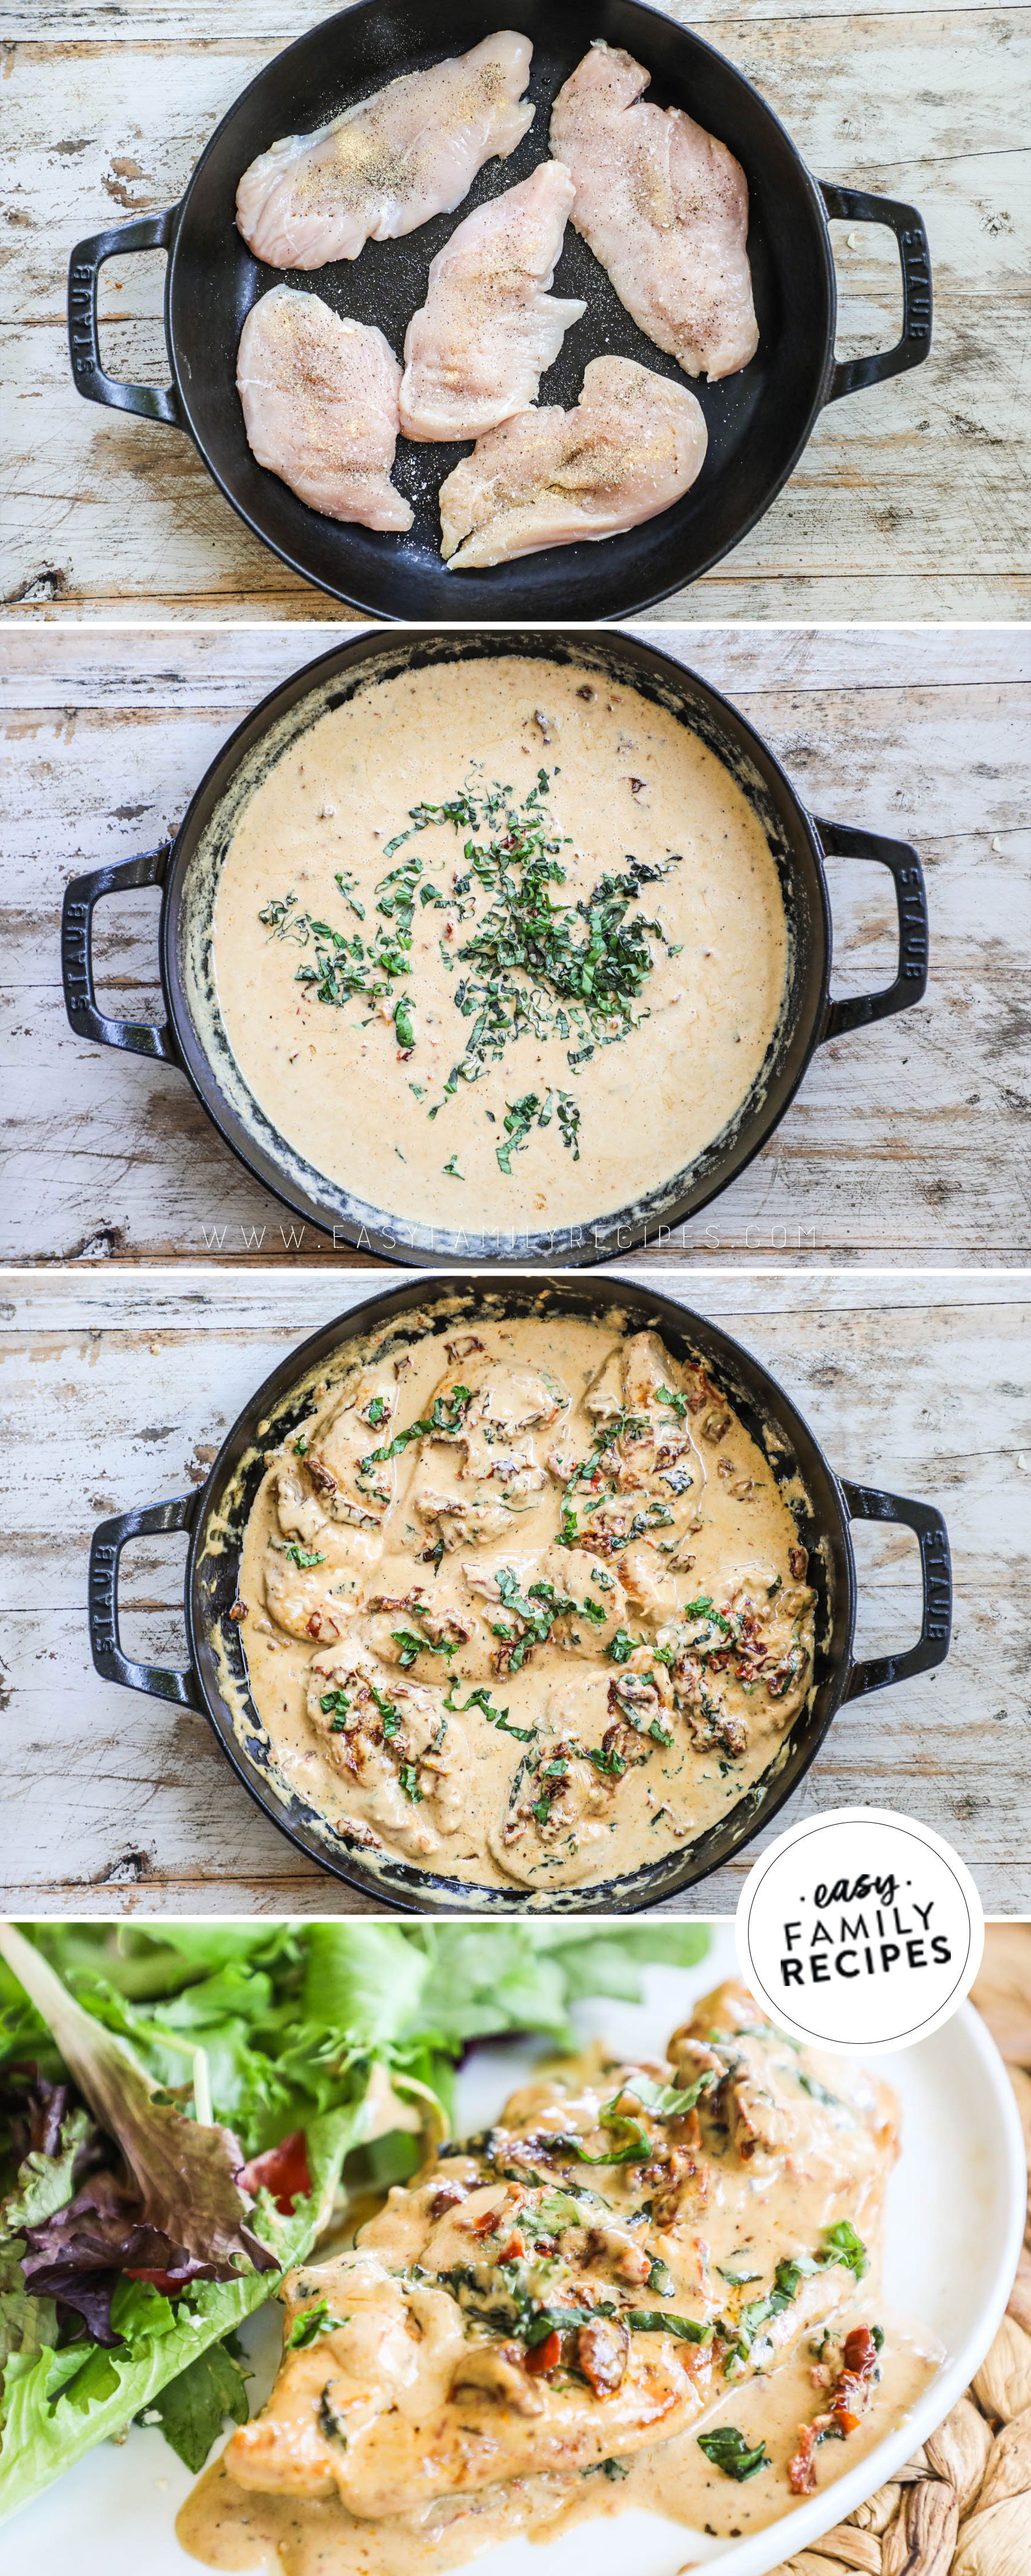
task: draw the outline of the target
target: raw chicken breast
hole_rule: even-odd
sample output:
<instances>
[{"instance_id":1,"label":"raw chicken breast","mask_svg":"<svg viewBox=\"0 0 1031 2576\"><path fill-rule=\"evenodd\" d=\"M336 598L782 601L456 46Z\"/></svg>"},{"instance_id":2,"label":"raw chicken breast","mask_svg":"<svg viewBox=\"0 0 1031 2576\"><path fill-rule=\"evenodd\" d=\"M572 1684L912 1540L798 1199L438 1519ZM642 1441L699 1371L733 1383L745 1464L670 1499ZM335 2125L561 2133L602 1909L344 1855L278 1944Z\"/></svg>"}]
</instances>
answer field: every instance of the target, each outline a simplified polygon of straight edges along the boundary
<instances>
[{"instance_id":1,"label":"raw chicken breast","mask_svg":"<svg viewBox=\"0 0 1031 2576\"><path fill-rule=\"evenodd\" d=\"M278 475L310 508L342 521L356 521L375 529L402 531L412 526L412 509L389 480L397 440L400 366L379 329L337 315L316 295L278 285L253 307L244 325L237 358L237 381L248 441L259 463Z\"/></svg>"},{"instance_id":2,"label":"raw chicken breast","mask_svg":"<svg viewBox=\"0 0 1031 2576\"><path fill-rule=\"evenodd\" d=\"M551 151L571 169L577 191L572 220L606 270L625 308L656 345L674 356L687 374L717 380L744 367L755 353L759 338L747 255L748 193L744 171L729 150L682 111L638 103L651 75L628 54L597 40L555 99L550 128Z\"/></svg>"},{"instance_id":3,"label":"raw chicken breast","mask_svg":"<svg viewBox=\"0 0 1031 2576\"><path fill-rule=\"evenodd\" d=\"M237 188L237 225L255 256L276 267L312 269L339 259L356 259L367 239L387 240L409 233L436 214L459 206L481 166L491 157L508 158L533 122L534 104L519 99L528 75L532 45L519 34L501 31L460 57L393 81L314 133L280 139L248 167Z\"/></svg>"},{"instance_id":4,"label":"raw chicken breast","mask_svg":"<svg viewBox=\"0 0 1031 2576\"><path fill-rule=\"evenodd\" d=\"M475 438L535 401L541 374L556 360L566 330L587 310L583 302L548 295L574 196L573 182L561 161L541 163L528 179L480 207L464 219L430 267L426 303L412 318L405 338L405 367L400 396L401 429L409 439L448 440Z\"/></svg>"},{"instance_id":5,"label":"raw chicken breast","mask_svg":"<svg viewBox=\"0 0 1031 2576\"><path fill-rule=\"evenodd\" d=\"M441 486L442 553L451 570L483 568L553 546L619 533L668 509L696 479L706 454L707 428L699 403L686 389L625 358L595 358L586 368L580 404L569 414L560 408L528 409L481 439Z\"/></svg>"}]
</instances>

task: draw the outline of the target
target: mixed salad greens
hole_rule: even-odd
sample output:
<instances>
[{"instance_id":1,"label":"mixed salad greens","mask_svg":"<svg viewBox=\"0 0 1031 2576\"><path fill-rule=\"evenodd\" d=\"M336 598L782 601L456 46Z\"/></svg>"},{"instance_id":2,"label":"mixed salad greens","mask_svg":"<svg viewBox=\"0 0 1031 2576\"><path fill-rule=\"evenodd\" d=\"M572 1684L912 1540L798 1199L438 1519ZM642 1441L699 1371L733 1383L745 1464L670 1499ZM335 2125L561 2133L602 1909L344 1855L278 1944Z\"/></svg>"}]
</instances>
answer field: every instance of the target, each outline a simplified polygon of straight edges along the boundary
<instances>
[{"instance_id":1,"label":"mixed salad greens","mask_svg":"<svg viewBox=\"0 0 1031 2576\"><path fill-rule=\"evenodd\" d=\"M8 2517L105 2437L122 2438L133 2419L158 2424L181 2459L198 2470L227 2418L247 2420L246 2366L234 2330L278 2289L284 2270L303 2259L328 2224L339 2195L381 2190L416 2170L426 2138L451 2126L455 2068L470 2044L520 2032L571 2045L570 2005L586 1995L638 2000L644 1963L694 1964L708 1945L704 1924L445 1924L214 1923L120 1927L83 1923L0 1927L0 2520Z\"/></svg>"}]
</instances>

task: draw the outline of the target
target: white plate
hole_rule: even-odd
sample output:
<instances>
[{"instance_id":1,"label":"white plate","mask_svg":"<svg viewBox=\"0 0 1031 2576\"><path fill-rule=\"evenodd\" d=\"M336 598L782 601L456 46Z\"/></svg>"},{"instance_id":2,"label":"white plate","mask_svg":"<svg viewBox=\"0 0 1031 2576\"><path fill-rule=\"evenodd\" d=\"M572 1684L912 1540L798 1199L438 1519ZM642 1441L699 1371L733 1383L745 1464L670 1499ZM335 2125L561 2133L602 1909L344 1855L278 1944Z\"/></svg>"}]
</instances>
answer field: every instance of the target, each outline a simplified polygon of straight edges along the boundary
<instances>
[{"instance_id":1,"label":"white plate","mask_svg":"<svg viewBox=\"0 0 1031 2576\"><path fill-rule=\"evenodd\" d=\"M648 2513L626 2513L588 2525L591 2576L677 2576L685 2563L720 2558L720 2576L763 2576L786 2556L808 2546L892 2474L944 2417L983 2359L1004 2310L1022 2242L1026 2170L1015 2101L1002 2062L977 2014L967 2005L941 2031L909 2051L869 2061L897 2088L903 2106L903 2155L889 2185L885 2299L934 2328L948 2356L907 2419L849 2472L768 2529L737 2542L720 2542ZM125 2446L104 2445L0 2532L2 2576L33 2576L58 2567L82 2576L186 2576L197 2564L178 2548L174 2518L193 2481L156 2432L133 2427ZM626 2054L657 2054L698 1995L736 1970L732 1925L720 1923L708 1958L693 1970L647 1969L642 2006L603 2002L578 2006L575 2019L585 2038L600 2033ZM533 2053L522 2045L476 2052L460 2079L458 2127L473 2131L487 2122L530 2067ZM472 2563L479 2576L583 2576L585 2537L583 2526L542 2546L515 2539ZM267 2314L248 2331L261 2379L252 2385L252 2405L266 2393L279 2339Z\"/></svg>"}]
</instances>

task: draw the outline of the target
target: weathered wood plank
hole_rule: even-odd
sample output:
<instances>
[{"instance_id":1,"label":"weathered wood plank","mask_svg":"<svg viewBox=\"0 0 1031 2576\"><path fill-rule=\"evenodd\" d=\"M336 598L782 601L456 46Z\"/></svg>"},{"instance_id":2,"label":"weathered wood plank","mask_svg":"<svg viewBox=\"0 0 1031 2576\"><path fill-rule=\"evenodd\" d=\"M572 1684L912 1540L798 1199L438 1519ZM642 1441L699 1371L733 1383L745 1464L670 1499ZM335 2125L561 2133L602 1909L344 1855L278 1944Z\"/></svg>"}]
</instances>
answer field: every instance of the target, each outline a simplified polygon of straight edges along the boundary
<instances>
[{"instance_id":1,"label":"weathered wood plank","mask_svg":"<svg viewBox=\"0 0 1031 2576\"><path fill-rule=\"evenodd\" d=\"M241 715L297 668L353 636L353 628L255 626L237 628L231 648L219 626L194 629L187 640L161 626L134 630L129 650L124 630L27 620L5 629L0 657L0 710L156 707L162 710L215 707ZM645 631L651 644L703 670L710 683L742 700L775 688L800 693L842 688L880 692L943 684L958 688L1031 678L1031 633L1021 625L982 627L974 632L924 625L866 627L841 623L795 626L765 621L732 625L696 623L688 633L664 620L626 621L626 632Z\"/></svg>"},{"instance_id":2,"label":"weathered wood plank","mask_svg":"<svg viewBox=\"0 0 1031 2576\"><path fill-rule=\"evenodd\" d=\"M1019 391L1024 346L1021 50L1026 9L763 15L761 10L706 17L707 34L759 84L819 174L913 199L928 221L937 282L936 344L925 368L826 411L786 492L733 557L677 601L678 615L1017 615L1027 594L1024 454ZM218 40L189 39L200 12L169 38L150 34L150 18L117 21L118 37L30 43L8 53L5 101L17 158L6 285L8 412L5 600L16 610L240 616L340 621L340 609L285 571L235 519L185 440L152 424L106 415L77 399L64 352L63 269L72 242L92 226L175 200L216 120L278 43L233 12ZM836 227L843 347L874 348L891 338L898 307L897 254L884 232ZM102 301L108 359L115 372L161 382L160 255L107 264Z\"/></svg>"},{"instance_id":3,"label":"weathered wood plank","mask_svg":"<svg viewBox=\"0 0 1031 2576\"><path fill-rule=\"evenodd\" d=\"M191 1336L224 1332L228 1306L235 1334L254 1330L301 1339L373 1293L381 1283L344 1274L326 1275L263 1264L234 1273L231 1284L206 1264L181 1263L174 1272L97 1266L0 1269L0 1333L77 1339L88 1349L92 1337L114 1330L163 1343L167 1331ZM655 1282L649 1265L633 1258L620 1266L620 1276L661 1287L707 1314L717 1315L747 1343L750 1318L803 1316L812 1312L815 1298L822 1316L868 1314L920 1313L930 1333L938 1309L1024 1309L1029 1295L1024 1276L988 1266L962 1274L950 1269L851 1271L836 1265L801 1278L796 1263L723 1269L705 1285L679 1264L667 1283Z\"/></svg>"},{"instance_id":4,"label":"weathered wood plank","mask_svg":"<svg viewBox=\"0 0 1031 2576\"><path fill-rule=\"evenodd\" d=\"M664 628L661 642L742 700L815 810L915 839L927 868L932 910L932 990L924 1008L821 1049L778 1137L712 1212L666 1249L701 1261L795 1251L803 1258L1022 1260L1027 1242L1026 1068L1020 995L1029 957L1025 763L1027 638L1016 630L950 635L920 631L739 633ZM167 1067L93 1048L68 1029L57 980L58 924L63 887L74 870L154 845L174 829L203 770L242 712L324 637L295 634L150 634L137 640L90 630L6 630L0 645L4 733L13 788L5 854L7 910L0 1048L12 1076L7 1143L10 1177L0 1257L173 1259L299 1252L319 1266L333 1251L309 1231L299 1245L273 1204L220 1146L183 1078ZM891 893L879 870L832 863L838 991L863 990L885 980L892 956ZM97 969L112 1010L158 1016L154 894L103 905L97 923Z\"/></svg>"},{"instance_id":5,"label":"weathered wood plank","mask_svg":"<svg viewBox=\"0 0 1031 2576\"><path fill-rule=\"evenodd\" d=\"M80 0L61 0L61 41L67 46L89 43L144 43L167 39L211 47L218 43L264 45L274 54L338 11L327 5L320 15L316 0L228 0L219 12L220 38L212 39L210 11L191 0L136 0L136 6L124 6L124 0L104 0L101 6L80 5ZM750 28L774 20L820 17L847 23L848 11L828 0L745 0L734 12L735 21ZM723 22L728 14L720 0L664 0L664 14L691 29ZM0 43L10 46L40 41L40 12L20 10L10 1L0 8ZM916 15L912 0L880 0L875 16ZM971 8L996 9L999 0L968 0ZM341 0L341 13L350 0Z\"/></svg>"},{"instance_id":6,"label":"weathered wood plank","mask_svg":"<svg viewBox=\"0 0 1031 2576\"><path fill-rule=\"evenodd\" d=\"M202 1719L101 1683L88 1667L84 1612L87 1539L97 1516L201 1481L208 1455L262 1375L309 1331L361 1293L358 1279L257 1274L231 1281L194 1272L167 1279L105 1272L6 1278L0 1368L10 1434L4 1470L10 1700L2 1720L9 1850L19 1861L0 1902L26 1910L196 1911L350 1910L357 1900L295 1856L234 1783ZM735 1332L789 1388L840 1472L941 1501L953 1541L958 1597L955 1649L941 1671L844 1709L788 1818L864 1799L922 1816L960 1845L991 1913L1031 1912L1031 1870L1023 1821L1031 1792L1031 1734L1023 1691L1031 1603L1019 1536L1027 1505L1031 1417L1016 1355L1027 1326L1026 1281L985 1279L801 1278L710 1280L674 1273L673 1291ZM124 1560L125 1639L131 1651L168 1662L182 1659L180 1541L141 1541ZM908 1638L916 1622L915 1552L902 1533L870 1526L856 1531L862 1598L858 1651L873 1654ZM697 1890L693 1911L729 1909L744 1875L744 1862Z\"/></svg>"}]
</instances>

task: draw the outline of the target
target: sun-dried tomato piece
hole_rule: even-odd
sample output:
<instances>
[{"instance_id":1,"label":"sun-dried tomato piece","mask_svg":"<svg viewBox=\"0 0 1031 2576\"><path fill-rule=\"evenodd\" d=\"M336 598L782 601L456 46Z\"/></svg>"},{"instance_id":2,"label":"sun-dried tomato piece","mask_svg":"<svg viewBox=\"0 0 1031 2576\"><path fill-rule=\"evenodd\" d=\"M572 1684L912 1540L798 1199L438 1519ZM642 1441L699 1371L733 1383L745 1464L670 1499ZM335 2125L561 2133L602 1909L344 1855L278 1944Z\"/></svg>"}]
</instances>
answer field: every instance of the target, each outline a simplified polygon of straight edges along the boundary
<instances>
[{"instance_id":1,"label":"sun-dried tomato piece","mask_svg":"<svg viewBox=\"0 0 1031 2576\"><path fill-rule=\"evenodd\" d=\"M463 2202L467 2196L465 2187L456 2180L450 2180L441 2184L430 2202L429 2211L431 2218L438 2219Z\"/></svg>"},{"instance_id":2,"label":"sun-dried tomato piece","mask_svg":"<svg viewBox=\"0 0 1031 2576\"><path fill-rule=\"evenodd\" d=\"M499 2226L503 2213L497 2206L493 2206L476 2215L461 2222L463 2229L471 2235L479 2237L486 2236Z\"/></svg>"},{"instance_id":3,"label":"sun-dried tomato piece","mask_svg":"<svg viewBox=\"0 0 1031 2576\"><path fill-rule=\"evenodd\" d=\"M831 2430L845 2438L858 2427L878 2365L878 2352L871 2329L863 2325L851 2329L845 2338L842 2355L842 2367L833 2391L830 2407L801 2429L798 2447L788 2467L789 2484L797 2495L810 2495L816 2491L815 2449L824 2435Z\"/></svg>"},{"instance_id":4,"label":"sun-dried tomato piece","mask_svg":"<svg viewBox=\"0 0 1031 2576\"><path fill-rule=\"evenodd\" d=\"M817 2418L811 2423L801 2428L798 2447L788 2466L789 2483L794 2493L803 2496L815 2493L816 2489L815 2451L821 2424L825 2419Z\"/></svg>"},{"instance_id":5,"label":"sun-dried tomato piece","mask_svg":"<svg viewBox=\"0 0 1031 2576\"><path fill-rule=\"evenodd\" d=\"M312 2187L307 2157L305 2134L299 2129L285 2138L274 2148L250 2161L236 2177L240 2188L252 2194L263 2188L268 2189L281 2215L291 2216L295 2200L309 2195Z\"/></svg>"}]
</instances>

